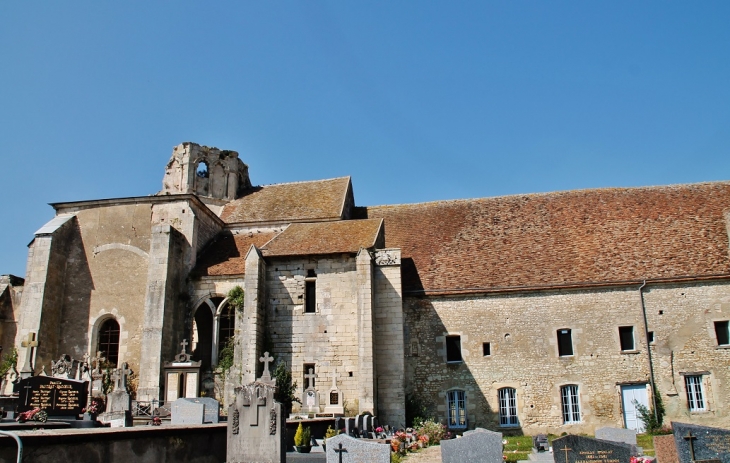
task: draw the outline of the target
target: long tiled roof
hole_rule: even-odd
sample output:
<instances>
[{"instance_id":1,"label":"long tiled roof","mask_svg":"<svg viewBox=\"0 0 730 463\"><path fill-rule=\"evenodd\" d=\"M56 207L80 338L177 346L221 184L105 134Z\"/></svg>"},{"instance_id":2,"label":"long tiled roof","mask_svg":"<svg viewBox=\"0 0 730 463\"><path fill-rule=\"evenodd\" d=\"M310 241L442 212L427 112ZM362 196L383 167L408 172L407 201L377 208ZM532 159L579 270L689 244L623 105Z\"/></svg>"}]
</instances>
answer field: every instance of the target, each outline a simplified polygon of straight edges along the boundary
<instances>
[{"instance_id":1,"label":"long tiled roof","mask_svg":"<svg viewBox=\"0 0 730 463\"><path fill-rule=\"evenodd\" d=\"M284 222L326 220L339 219L342 215L350 182L350 177L343 177L334 179L270 185L251 189L244 196L225 205L221 217L226 223Z\"/></svg>"},{"instance_id":2,"label":"long tiled roof","mask_svg":"<svg viewBox=\"0 0 730 463\"><path fill-rule=\"evenodd\" d=\"M231 232L223 232L215 240L202 251L192 273L196 276L240 275L245 273L245 257L252 245L260 247L273 238L277 234L273 232L232 234Z\"/></svg>"},{"instance_id":3,"label":"long tiled roof","mask_svg":"<svg viewBox=\"0 0 730 463\"><path fill-rule=\"evenodd\" d=\"M689 276L706 276L730 273L728 233L725 216L730 210L730 182L659 187L599 189L403 205L367 207L365 217L384 219L386 247L402 247L404 291L446 292L617 282Z\"/></svg>"},{"instance_id":4,"label":"long tiled roof","mask_svg":"<svg viewBox=\"0 0 730 463\"><path fill-rule=\"evenodd\" d=\"M378 219L352 220L330 222L308 223L295 223L291 225L274 239L262 247L262 253L265 257L272 256L313 255L344 253L355 253L361 248L369 248L374 247L381 233L382 220Z\"/></svg>"}]
</instances>

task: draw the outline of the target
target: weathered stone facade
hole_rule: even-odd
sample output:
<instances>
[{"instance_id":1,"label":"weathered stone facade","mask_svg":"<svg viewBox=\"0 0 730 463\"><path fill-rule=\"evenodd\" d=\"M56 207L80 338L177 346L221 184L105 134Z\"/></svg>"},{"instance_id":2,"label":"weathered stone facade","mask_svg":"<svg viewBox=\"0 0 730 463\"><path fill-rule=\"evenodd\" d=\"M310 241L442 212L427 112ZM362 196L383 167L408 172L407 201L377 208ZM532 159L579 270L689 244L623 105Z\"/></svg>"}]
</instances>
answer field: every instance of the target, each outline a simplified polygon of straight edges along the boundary
<instances>
[{"instance_id":1,"label":"weathered stone facade","mask_svg":"<svg viewBox=\"0 0 730 463\"><path fill-rule=\"evenodd\" d=\"M127 362L138 375L137 400L163 399L163 363L172 359L184 339L189 340L193 358L202 362L206 390L230 405L236 386L251 383L261 374L260 356L266 351L290 368L302 394L312 367L322 410L334 375L348 412L374 412L383 424L406 425L406 408L435 416L458 431L479 426L506 432L590 432L601 426L635 425L626 406L627 390L651 401L654 382L669 419L730 426L730 341L724 338L730 318L730 184L724 182L672 187L594 190L397 206L356 207L350 178L252 187L247 167L234 152L185 143L175 148L166 170L161 193L155 196L54 204L56 216L37 232L30 246L26 282L0 280L0 339L14 338L22 366L28 351L19 345L32 332L40 342L32 354L36 368L65 353L76 358L114 347L102 328L112 319L118 326L117 362ZM226 373L216 368L229 338L233 340L232 366ZM227 294L237 286L244 290L244 307L233 308Z\"/></svg>"}]
</instances>

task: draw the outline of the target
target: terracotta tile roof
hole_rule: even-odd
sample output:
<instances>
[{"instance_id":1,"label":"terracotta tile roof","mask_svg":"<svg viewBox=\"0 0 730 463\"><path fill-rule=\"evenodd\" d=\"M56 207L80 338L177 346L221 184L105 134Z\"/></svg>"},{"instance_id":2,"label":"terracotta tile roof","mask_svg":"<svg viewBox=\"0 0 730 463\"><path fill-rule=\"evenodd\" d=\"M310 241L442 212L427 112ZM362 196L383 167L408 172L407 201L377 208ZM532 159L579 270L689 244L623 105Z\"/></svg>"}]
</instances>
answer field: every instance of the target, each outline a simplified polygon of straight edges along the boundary
<instances>
[{"instance_id":1,"label":"terracotta tile roof","mask_svg":"<svg viewBox=\"0 0 730 463\"><path fill-rule=\"evenodd\" d=\"M370 248L375 246L381 233L382 219L371 219L367 220L351 220L332 222L306 223L294 223L262 248L263 257L274 256L313 255L344 253L355 253L361 248Z\"/></svg>"},{"instance_id":2,"label":"terracotta tile roof","mask_svg":"<svg viewBox=\"0 0 730 463\"><path fill-rule=\"evenodd\" d=\"M724 274L730 273L728 233L725 216L730 210L730 182L659 187L587 190L405 205L367 207L366 217L384 219L386 247L402 247L404 291L446 291L546 286Z\"/></svg>"},{"instance_id":3,"label":"terracotta tile roof","mask_svg":"<svg viewBox=\"0 0 730 463\"><path fill-rule=\"evenodd\" d=\"M278 233L274 232L232 234L231 232L225 231L218 236L215 241L202 250L192 273L195 276L207 276L236 275L245 273L245 258L252 244L260 248Z\"/></svg>"},{"instance_id":4,"label":"terracotta tile roof","mask_svg":"<svg viewBox=\"0 0 730 463\"><path fill-rule=\"evenodd\" d=\"M285 222L330 219L338 219L342 216L348 190L350 186L350 176L326 180L280 184L256 187L248 191L246 195L229 203L224 207L221 218L228 223Z\"/></svg>"}]
</instances>

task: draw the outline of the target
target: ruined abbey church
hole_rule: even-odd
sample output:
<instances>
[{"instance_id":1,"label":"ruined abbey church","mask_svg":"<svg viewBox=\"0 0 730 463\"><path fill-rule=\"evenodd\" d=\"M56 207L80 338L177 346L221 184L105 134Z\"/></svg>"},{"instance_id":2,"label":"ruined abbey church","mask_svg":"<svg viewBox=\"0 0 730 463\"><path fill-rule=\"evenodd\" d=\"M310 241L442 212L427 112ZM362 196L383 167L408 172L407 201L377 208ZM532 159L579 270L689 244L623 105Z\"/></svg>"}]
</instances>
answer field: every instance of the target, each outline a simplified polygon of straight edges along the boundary
<instances>
[{"instance_id":1,"label":"ruined abbey church","mask_svg":"<svg viewBox=\"0 0 730 463\"><path fill-rule=\"evenodd\" d=\"M300 388L315 387L323 409L330 386L336 383L348 412L374 412L382 424L405 425L407 408L437 417L454 432L478 426L503 431L589 433L601 426L641 428L635 404L663 402L668 420L730 427L730 182L657 187L600 189L373 207L358 206L350 177L255 187L238 153L185 143L175 147L166 167L161 192L151 196L54 203L55 215L36 232L29 246L26 280L10 276L0 278L0 340L19 349L18 366L30 364L36 372L64 353L76 358L101 352L113 364L127 362L138 378L136 400L151 401L170 397L164 371L187 339L193 359L202 365L198 385L185 384L227 402L232 386L252 381L261 374L263 351L286 363ZM221 352L231 341L235 345L233 367L223 374L218 366ZM237 286L245 290L242 308L229 303L228 292ZM21 346L31 336L39 343L33 351ZM303 376L311 368L317 378Z\"/></svg>"}]
</instances>

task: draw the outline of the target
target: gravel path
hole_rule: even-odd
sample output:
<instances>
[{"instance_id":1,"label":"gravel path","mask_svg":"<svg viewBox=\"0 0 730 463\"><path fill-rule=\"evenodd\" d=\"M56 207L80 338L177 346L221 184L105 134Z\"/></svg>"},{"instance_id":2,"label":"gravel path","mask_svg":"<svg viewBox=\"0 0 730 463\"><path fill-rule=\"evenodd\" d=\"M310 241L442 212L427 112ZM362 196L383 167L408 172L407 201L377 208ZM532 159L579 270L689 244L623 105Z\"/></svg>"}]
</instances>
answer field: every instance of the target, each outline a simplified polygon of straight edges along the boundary
<instances>
[{"instance_id":1,"label":"gravel path","mask_svg":"<svg viewBox=\"0 0 730 463\"><path fill-rule=\"evenodd\" d=\"M441 447L437 445L426 448L417 453L412 453L403 459L404 463L441 463Z\"/></svg>"}]
</instances>

